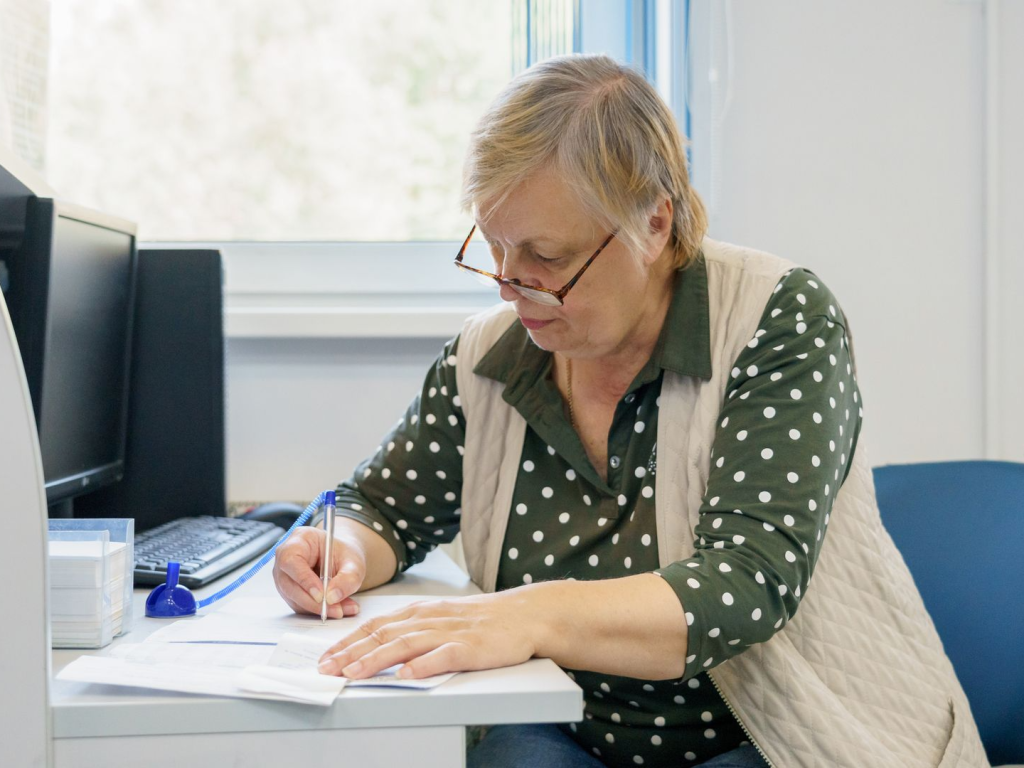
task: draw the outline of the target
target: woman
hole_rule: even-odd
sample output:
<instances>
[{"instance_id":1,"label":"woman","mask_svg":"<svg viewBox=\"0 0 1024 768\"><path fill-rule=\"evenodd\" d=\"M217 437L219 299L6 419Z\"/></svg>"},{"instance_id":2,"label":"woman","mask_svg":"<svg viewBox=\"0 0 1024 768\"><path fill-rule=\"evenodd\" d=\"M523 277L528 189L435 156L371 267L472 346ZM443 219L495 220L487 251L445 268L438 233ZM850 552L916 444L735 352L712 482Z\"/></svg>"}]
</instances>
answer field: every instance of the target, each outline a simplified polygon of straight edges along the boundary
<instances>
[{"instance_id":1,"label":"woman","mask_svg":"<svg viewBox=\"0 0 1024 768\"><path fill-rule=\"evenodd\" d=\"M599 55L547 60L517 77L498 98L473 134L465 170L464 199L493 258L489 271L505 304L471 319L429 370L422 391L376 453L339 487L338 555L328 597L333 617L357 611L351 595L385 582L461 531L470 573L485 595L416 605L366 624L325 653L321 671L358 678L395 664L410 677L515 664L535 656L552 658L580 684L586 700L584 721L563 726L494 727L468 756L470 766L774 765L987 765L968 706L901 559L879 523L869 466L858 443L862 414L845 317L830 290L812 273L774 256L705 239L706 220L701 202L689 185L682 142L670 111L641 76ZM278 589L295 611L318 612L321 532L310 528L282 547L274 567ZM470 270L464 245L456 263Z\"/></svg>"}]
</instances>

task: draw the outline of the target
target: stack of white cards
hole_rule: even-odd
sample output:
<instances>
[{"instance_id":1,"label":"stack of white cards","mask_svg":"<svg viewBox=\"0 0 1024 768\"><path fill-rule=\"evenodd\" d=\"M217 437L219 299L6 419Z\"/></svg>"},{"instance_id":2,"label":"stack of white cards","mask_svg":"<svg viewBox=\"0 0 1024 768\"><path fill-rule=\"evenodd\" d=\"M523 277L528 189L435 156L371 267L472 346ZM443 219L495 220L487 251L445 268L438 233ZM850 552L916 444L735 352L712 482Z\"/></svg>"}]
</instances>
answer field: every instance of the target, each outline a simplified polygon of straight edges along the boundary
<instances>
[{"instance_id":1,"label":"stack of white cards","mask_svg":"<svg viewBox=\"0 0 1024 768\"><path fill-rule=\"evenodd\" d=\"M107 644L116 636L130 628L133 578L132 545L130 541L111 541L111 531L51 530L49 542L49 610L51 622L51 645L56 648L97 648Z\"/></svg>"}]
</instances>

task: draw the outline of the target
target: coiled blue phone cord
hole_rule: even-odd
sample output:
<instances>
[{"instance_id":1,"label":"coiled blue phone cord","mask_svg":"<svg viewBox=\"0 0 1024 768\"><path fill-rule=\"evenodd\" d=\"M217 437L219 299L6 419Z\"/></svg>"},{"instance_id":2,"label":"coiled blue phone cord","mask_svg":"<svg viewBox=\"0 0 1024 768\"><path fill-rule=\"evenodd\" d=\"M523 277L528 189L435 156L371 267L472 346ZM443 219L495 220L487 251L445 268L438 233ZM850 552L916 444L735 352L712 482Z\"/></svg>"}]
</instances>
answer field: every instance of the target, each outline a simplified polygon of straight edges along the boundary
<instances>
[{"instance_id":1,"label":"coiled blue phone cord","mask_svg":"<svg viewBox=\"0 0 1024 768\"><path fill-rule=\"evenodd\" d=\"M197 601L197 608L203 608L221 599L231 593L249 580L258 572L275 556L277 548L299 527L303 526L311 517L325 502L328 491L324 491L313 501L309 505L271 549L266 553L248 570L241 576L229 585L213 595Z\"/></svg>"},{"instance_id":2,"label":"coiled blue phone cord","mask_svg":"<svg viewBox=\"0 0 1024 768\"><path fill-rule=\"evenodd\" d=\"M323 492L311 502L274 546L240 577L230 584L216 593L197 602L188 589L177 584L179 563L168 563L168 582L155 588L148 597L146 604L146 615L153 617L171 617L193 615L197 609L206 607L230 594L253 577L274 557L279 546L298 528L304 525L321 506L333 506L335 493L332 489Z\"/></svg>"}]
</instances>

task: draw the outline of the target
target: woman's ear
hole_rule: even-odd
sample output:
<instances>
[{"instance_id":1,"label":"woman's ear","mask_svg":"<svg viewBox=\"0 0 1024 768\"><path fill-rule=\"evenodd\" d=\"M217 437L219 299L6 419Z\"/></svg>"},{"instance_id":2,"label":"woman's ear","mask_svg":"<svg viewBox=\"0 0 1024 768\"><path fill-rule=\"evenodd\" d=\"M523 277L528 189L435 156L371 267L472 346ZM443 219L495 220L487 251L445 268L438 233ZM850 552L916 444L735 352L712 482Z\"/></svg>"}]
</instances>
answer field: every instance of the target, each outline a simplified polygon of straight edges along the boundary
<instances>
[{"instance_id":1,"label":"woman's ear","mask_svg":"<svg viewBox=\"0 0 1024 768\"><path fill-rule=\"evenodd\" d=\"M673 204L671 198L666 197L659 204L649 219L649 247L645 255L645 262L649 265L654 263L664 251L671 237L673 217Z\"/></svg>"}]
</instances>

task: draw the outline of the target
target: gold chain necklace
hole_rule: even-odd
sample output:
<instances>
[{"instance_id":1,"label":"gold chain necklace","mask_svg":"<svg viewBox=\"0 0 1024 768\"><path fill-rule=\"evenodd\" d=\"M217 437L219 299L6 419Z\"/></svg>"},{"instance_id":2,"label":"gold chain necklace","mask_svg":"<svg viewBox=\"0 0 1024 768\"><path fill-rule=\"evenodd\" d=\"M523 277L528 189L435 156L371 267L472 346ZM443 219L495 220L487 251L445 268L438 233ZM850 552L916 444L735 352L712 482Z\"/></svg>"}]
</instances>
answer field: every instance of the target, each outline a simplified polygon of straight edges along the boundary
<instances>
[{"instance_id":1,"label":"gold chain necklace","mask_svg":"<svg viewBox=\"0 0 1024 768\"><path fill-rule=\"evenodd\" d=\"M567 362L567 396L569 412L571 424L573 429L576 430L576 422L574 414L572 384L572 362L571 358L566 358Z\"/></svg>"}]
</instances>

